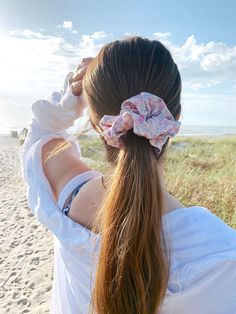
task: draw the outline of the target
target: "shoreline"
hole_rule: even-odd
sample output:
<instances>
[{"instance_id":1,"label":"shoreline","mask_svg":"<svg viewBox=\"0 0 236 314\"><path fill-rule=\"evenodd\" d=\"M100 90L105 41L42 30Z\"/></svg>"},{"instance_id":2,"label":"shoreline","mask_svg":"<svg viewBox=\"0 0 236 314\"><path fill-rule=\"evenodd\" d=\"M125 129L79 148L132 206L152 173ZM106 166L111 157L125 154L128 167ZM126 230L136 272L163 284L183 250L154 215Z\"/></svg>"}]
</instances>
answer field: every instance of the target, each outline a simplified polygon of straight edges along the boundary
<instances>
[{"instance_id":1,"label":"shoreline","mask_svg":"<svg viewBox=\"0 0 236 314\"><path fill-rule=\"evenodd\" d=\"M190 134L178 134L174 137L177 138L194 138L199 137L203 138L212 137L228 137L232 136L232 137L236 136L236 133L215 134L196 134L192 133ZM16 137L14 137L10 134L0 133L0 137L12 138L19 139ZM93 138L95 137L99 137L98 135L84 134L85 136ZM76 134L72 133L70 134L76 136Z\"/></svg>"}]
</instances>

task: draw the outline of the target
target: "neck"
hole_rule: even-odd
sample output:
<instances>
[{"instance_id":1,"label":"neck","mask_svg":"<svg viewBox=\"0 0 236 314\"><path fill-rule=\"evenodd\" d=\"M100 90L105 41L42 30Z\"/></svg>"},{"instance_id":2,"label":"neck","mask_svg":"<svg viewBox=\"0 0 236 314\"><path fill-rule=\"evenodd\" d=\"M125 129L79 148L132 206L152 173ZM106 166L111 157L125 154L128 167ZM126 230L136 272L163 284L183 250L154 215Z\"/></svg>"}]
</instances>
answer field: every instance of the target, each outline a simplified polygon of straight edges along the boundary
<instances>
[{"instance_id":1,"label":"neck","mask_svg":"<svg viewBox=\"0 0 236 314\"><path fill-rule=\"evenodd\" d=\"M162 197L162 213L163 215L167 213L175 210L176 209L180 208L184 208L185 206L173 196L167 191L164 191Z\"/></svg>"},{"instance_id":2,"label":"neck","mask_svg":"<svg viewBox=\"0 0 236 314\"><path fill-rule=\"evenodd\" d=\"M158 165L158 170L161 187L162 193L162 213L165 214L172 211L176 209L186 207L172 195L168 191L166 187L163 172L163 161L160 161Z\"/></svg>"},{"instance_id":3,"label":"neck","mask_svg":"<svg viewBox=\"0 0 236 314\"><path fill-rule=\"evenodd\" d=\"M159 177L161 186L162 196L162 213L163 215L176 209L186 207L172 195L168 191L166 187L163 175L163 166L161 162L158 166ZM107 180L109 176L110 175L106 175L101 182L105 190L108 183Z\"/></svg>"}]
</instances>

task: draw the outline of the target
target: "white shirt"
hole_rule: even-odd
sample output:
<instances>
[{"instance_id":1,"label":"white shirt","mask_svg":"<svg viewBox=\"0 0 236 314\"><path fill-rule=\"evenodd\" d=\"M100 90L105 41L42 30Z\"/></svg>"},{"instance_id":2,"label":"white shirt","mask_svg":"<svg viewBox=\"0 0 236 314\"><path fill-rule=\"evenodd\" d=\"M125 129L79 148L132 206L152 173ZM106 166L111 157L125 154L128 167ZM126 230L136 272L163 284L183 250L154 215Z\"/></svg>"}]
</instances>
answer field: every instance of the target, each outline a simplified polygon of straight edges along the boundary
<instances>
[{"instance_id":1,"label":"white shirt","mask_svg":"<svg viewBox=\"0 0 236 314\"><path fill-rule=\"evenodd\" d=\"M103 174L96 171L88 171L72 179L63 189L57 203L42 167L42 145L54 138L64 138L71 141L81 157L79 142L74 137L68 134L65 130L74 124L76 117L75 109L77 98L69 92L66 82L65 93L54 92L48 100L40 100L32 105L33 117L29 127L29 133L21 151L22 173L27 185L27 197L29 206L38 220L54 234L54 278L51 303L51 314L89 314L89 306L95 275L100 242L100 235L93 232L69 218L61 212L66 199L76 186L87 180ZM180 208L168 213L163 216L163 224L165 235L169 240L171 253L170 276L164 302L159 314L236 314L236 231L230 227L204 207L198 206L193 206L188 208Z\"/></svg>"}]
</instances>

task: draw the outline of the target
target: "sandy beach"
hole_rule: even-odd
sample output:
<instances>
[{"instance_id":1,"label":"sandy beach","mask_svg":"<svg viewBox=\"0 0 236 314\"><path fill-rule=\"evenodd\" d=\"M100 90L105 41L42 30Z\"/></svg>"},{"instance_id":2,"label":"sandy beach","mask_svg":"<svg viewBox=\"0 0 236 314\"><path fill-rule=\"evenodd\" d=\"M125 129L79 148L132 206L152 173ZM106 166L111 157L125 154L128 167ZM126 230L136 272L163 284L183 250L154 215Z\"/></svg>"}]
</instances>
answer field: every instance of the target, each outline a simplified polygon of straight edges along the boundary
<instances>
[{"instance_id":1,"label":"sandy beach","mask_svg":"<svg viewBox=\"0 0 236 314\"><path fill-rule=\"evenodd\" d=\"M0 314L6 313L19 314L23 313L44 314L49 313L50 303L50 296L53 272L53 239L51 234L41 225L36 220L27 205L26 194L26 187L22 178L21 173L19 156L20 146L17 139L6 136L0 136L0 220Z\"/></svg>"}]
</instances>

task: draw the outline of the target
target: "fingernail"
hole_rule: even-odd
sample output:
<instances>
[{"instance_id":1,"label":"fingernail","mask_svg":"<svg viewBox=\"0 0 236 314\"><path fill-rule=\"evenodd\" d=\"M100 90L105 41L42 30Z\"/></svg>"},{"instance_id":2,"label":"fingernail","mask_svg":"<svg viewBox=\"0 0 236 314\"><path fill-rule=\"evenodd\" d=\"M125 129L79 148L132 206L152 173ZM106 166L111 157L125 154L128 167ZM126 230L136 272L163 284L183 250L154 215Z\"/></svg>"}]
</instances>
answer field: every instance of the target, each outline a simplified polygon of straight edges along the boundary
<instances>
[{"instance_id":1,"label":"fingernail","mask_svg":"<svg viewBox=\"0 0 236 314\"><path fill-rule=\"evenodd\" d=\"M82 83L81 81L77 81L79 82L75 82L71 84L71 91L75 94L79 93L81 89Z\"/></svg>"}]
</instances>

